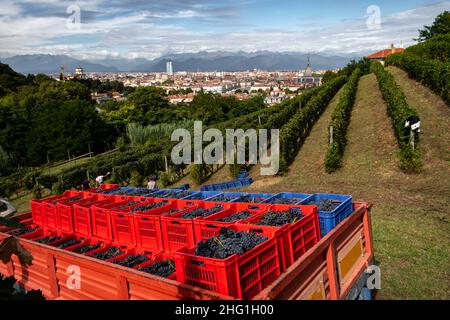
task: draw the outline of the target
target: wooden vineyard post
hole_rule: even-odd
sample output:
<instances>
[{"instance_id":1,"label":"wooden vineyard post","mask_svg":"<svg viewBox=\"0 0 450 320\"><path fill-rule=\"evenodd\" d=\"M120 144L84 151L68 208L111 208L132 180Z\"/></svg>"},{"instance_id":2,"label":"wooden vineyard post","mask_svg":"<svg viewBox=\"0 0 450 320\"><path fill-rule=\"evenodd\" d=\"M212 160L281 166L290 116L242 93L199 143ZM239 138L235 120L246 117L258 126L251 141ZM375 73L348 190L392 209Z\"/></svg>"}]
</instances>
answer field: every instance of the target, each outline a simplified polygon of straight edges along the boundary
<instances>
[{"instance_id":1,"label":"wooden vineyard post","mask_svg":"<svg viewBox=\"0 0 450 320\"><path fill-rule=\"evenodd\" d=\"M169 173L168 162L167 156L164 157L165 161L165 169L166 173Z\"/></svg>"},{"instance_id":2,"label":"wooden vineyard post","mask_svg":"<svg viewBox=\"0 0 450 320\"><path fill-rule=\"evenodd\" d=\"M412 148L413 151L415 151L415 130L414 132L411 128L410 133L410 141Z\"/></svg>"}]
</instances>

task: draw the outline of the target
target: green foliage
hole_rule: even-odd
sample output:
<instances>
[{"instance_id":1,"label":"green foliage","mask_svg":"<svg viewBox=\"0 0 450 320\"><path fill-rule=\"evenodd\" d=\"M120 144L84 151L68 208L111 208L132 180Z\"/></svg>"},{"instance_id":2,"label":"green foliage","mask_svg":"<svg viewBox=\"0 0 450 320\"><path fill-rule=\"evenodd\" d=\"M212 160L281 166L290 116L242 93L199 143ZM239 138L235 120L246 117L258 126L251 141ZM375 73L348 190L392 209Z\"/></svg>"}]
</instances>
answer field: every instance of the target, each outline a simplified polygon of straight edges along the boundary
<instances>
[{"instance_id":1,"label":"green foliage","mask_svg":"<svg viewBox=\"0 0 450 320\"><path fill-rule=\"evenodd\" d=\"M338 104L332 115L332 119L330 124L333 128L333 142L330 146L326 154L325 167L326 171L330 173L336 170L341 166L341 162L347 141L346 137L347 133L347 129L350 122L351 113L355 99L359 81L361 73L359 68L357 68L350 77L348 83L343 87L343 91Z\"/></svg>"},{"instance_id":2,"label":"green foliage","mask_svg":"<svg viewBox=\"0 0 450 320\"><path fill-rule=\"evenodd\" d=\"M441 35L432 38L426 41L413 46L408 47L405 51L405 53L412 54L421 58L424 59L438 60L444 62L449 62L450 58L450 32L449 34Z\"/></svg>"},{"instance_id":3,"label":"green foliage","mask_svg":"<svg viewBox=\"0 0 450 320\"><path fill-rule=\"evenodd\" d=\"M193 128L193 122L188 120L177 123L162 123L154 125L145 126L145 127L135 123L131 123L127 125L126 129L128 138L132 146L136 146L143 145L150 140L155 141L159 141L164 138L170 139L171 135L174 130L184 128L189 129Z\"/></svg>"},{"instance_id":4,"label":"green foliage","mask_svg":"<svg viewBox=\"0 0 450 320\"><path fill-rule=\"evenodd\" d=\"M413 151L409 141L408 137L403 136L404 124L408 117L417 115L416 111L411 108L407 103L403 92L395 82L394 77L378 62L374 62L372 65L372 70L377 77L382 95L388 106L388 112L391 118L394 129L400 148L401 169L405 172L419 172L421 168L421 163L420 156L417 150Z\"/></svg>"},{"instance_id":5,"label":"green foliage","mask_svg":"<svg viewBox=\"0 0 450 320\"><path fill-rule=\"evenodd\" d=\"M18 291L15 286L17 281L14 276L6 277L0 274L0 300L37 300L44 301L45 299L41 290Z\"/></svg>"},{"instance_id":6,"label":"green foliage","mask_svg":"<svg viewBox=\"0 0 450 320\"><path fill-rule=\"evenodd\" d=\"M325 72L322 78L322 84L325 84L338 77L338 75L337 73L330 70L329 70Z\"/></svg>"},{"instance_id":7,"label":"green foliage","mask_svg":"<svg viewBox=\"0 0 450 320\"><path fill-rule=\"evenodd\" d=\"M11 159L8 153L0 146L0 176L5 176L10 174L12 170L12 164Z\"/></svg>"},{"instance_id":8,"label":"green foliage","mask_svg":"<svg viewBox=\"0 0 450 320\"><path fill-rule=\"evenodd\" d=\"M193 181L198 185L203 184L201 183L205 182L212 172L212 170L211 166L207 165L203 163L204 164L193 164L191 167L190 171L190 175Z\"/></svg>"},{"instance_id":9,"label":"green foliage","mask_svg":"<svg viewBox=\"0 0 450 320\"><path fill-rule=\"evenodd\" d=\"M406 52L405 53L392 55L386 60L386 64L396 66L403 69L408 73L410 77L422 82L423 84L427 86L437 94L441 96L449 105L450 103L450 62L443 62L443 61L427 59L417 55Z\"/></svg>"},{"instance_id":10,"label":"green foliage","mask_svg":"<svg viewBox=\"0 0 450 320\"><path fill-rule=\"evenodd\" d=\"M432 26L424 26L424 29L419 30L419 36L418 41L421 42L425 41L439 35L448 34L450 33L450 12L448 11L444 11L444 12L437 16Z\"/></svg>"},{"instance_id":11,"label":"green foliage","mask_svg":"<svg viewBox=\"0 0 450 320\"><path fill-rule=\"evenodd\" d=\"M326 107L334 96L345 83L348 77L340 76L320 88L319 92L302 108L298 110L288 122L281 128L280 137L280 162L284 171L291 164L304 141L309 134L311 129ZM280 168L280 174L282 172Z\"/></svg>"}]
</instances>

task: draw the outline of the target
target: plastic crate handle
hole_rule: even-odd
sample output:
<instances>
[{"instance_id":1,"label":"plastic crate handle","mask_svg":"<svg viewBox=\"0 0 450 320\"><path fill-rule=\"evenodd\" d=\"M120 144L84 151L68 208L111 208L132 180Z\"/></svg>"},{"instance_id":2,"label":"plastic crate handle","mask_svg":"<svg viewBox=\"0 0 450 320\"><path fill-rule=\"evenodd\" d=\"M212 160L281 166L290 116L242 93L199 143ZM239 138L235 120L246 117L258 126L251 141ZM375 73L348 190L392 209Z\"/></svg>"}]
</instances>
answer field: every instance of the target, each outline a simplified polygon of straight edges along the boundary
<instances>
[{"instance_id":1,"label":"plastic crate handle","mask_svg":"<svg viewBox=\"0 0 450 320\"><path fill-rule=\"evenodd\" d=\"M207 224L206 227L208 228L215 229L220 228L216 225L210 224Z\"/></svg>"},{"instance_id":2,"label":"plastic crate handle","mask_svg":"<svg viewBox=\"0 0 450 320\"><path fill-rule=\"evenodd\" d=\"M178 221L171 221L172 224L178 224L179 226L180 222Z\"/></svg>"},{"instance_id":3,"label":"plastic crate handle","mask_svg":"<svg viewBox=\"0 0 450 320\"><path fill-rule=\"evenodd\" d=\"M252 232L259 233L263 233L263 230L261 229L257 229L251 228L250 231Z\"/></svg>"}]
</instances>

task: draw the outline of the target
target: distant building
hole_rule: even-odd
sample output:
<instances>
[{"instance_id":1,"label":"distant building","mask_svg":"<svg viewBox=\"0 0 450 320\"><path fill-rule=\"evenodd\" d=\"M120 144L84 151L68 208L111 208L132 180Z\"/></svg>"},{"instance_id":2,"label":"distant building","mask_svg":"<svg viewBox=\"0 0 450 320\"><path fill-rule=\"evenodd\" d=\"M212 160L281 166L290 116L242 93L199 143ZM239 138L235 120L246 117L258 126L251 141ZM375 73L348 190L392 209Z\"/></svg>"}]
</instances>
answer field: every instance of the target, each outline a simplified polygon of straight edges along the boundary
<instances>
[{"instance_id":1,"label":"distant building","mask_svg":"<svg viewBox=\"0 0 450 320\"><path fill-rule=\"evenodd\" d=\"M394 44L391 44L391 48L389 49L385 49L372 54L367 57L369 59L374 61L378 61L382 63L384 65L386 59L389 55L397 53L401 53L404 52L405 49L401 48L395 48Z\"/></svg>"},{"instance_id":2,"label":"distant building","mask_svg":"<svg viewBox=\"0 0 450 320\"><path fill-rule=\"evenodd\" d=\"M268 96L264 99L264 103L269 106L270 106L281 103L282 102L288 99L289 97L285 95L281 96Z\"/></svg>"},{"instance_id":3,"label":"distant building","mask_svg":"<svg viewBox=\"0 0 450 320\"><path fill-rule=\"evenodd\" d=\"M309 55L308 58L307 66L303 74L304 75L299 78L299 83L304 87L308 87L319 86L321 85L322 77L314 77L313 74L313 70L311 66L310 59Z\"/></svg>"},{"instance_id":4,"label":"distant building","mask_svg":"<svg viewBox=\"0 0 450 320\"><path fill-rule=\"evenodd\" d=\"M84 69L80 66L78 66L75 70L75 74L74 76L75 78L84 79L86 78L86 74L84 73Z\"/></svg>"},{"instance_id":5,"label":"distant building","mask_svg":"<svg viewBox=\"0 0 450 320\"><path fill-rule=\"evenodd\" d=\"M173 62L171 61L167 61L166 66L166 72L168 76L173 76Z\"/></svg>"}]
</instances>

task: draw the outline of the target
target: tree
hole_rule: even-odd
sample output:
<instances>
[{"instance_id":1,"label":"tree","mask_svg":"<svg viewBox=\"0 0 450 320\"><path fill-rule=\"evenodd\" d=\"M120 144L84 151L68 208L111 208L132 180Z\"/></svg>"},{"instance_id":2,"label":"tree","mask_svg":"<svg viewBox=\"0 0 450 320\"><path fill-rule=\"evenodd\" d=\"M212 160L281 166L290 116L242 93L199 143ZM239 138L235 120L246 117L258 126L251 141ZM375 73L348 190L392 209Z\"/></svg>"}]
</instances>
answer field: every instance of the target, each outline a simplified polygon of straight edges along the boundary
<instances>
[{"instance_id":1,"label":"tree","mask_svg":"<svg viewBox=\"0 0 450 320\"><path fill-rule=\"evenodd\" d=\"M337 73L334 72L330 70L329 70L325 72L322 79L322 83L325 84L334 79L338 76Z\"/></svg>"},{"instance_id":2,"label":"tree","mask_svg":"<svg viewBox=\"0 0 450 320\"><path fill-rule=\"evenodd\" d=\"M419 30L419 36L416 40L420 42L426 41L427 40L438 35L442 35L449 34L450 32L450 12L448 11L444 11L444 12L437 16L432 26L424 26L424 29Z\"/></svg>"}]
</instances>

